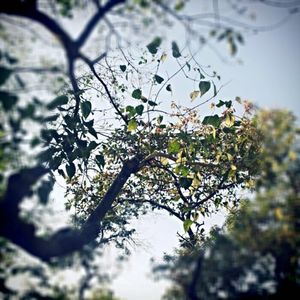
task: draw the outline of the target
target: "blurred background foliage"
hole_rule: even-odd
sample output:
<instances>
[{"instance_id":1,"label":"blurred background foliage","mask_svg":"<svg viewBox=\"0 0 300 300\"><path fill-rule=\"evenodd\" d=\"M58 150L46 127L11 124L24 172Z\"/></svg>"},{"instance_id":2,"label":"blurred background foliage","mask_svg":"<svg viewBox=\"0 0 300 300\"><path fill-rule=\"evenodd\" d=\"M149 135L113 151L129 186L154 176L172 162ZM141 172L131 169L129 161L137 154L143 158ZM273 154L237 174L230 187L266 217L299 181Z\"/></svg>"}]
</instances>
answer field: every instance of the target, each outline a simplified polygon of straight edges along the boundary
<instances>
[{"instance_id":1,"label":"blurred background foliage","mask_svg":"<svg viewBox=\"0 0 300 300\"><path fill-rule=\"evenodd\" d=\"M257 167L261 169L261 174L254 183L254 188L248 199L242 200L240 208L233 210L228 217L225 225L221 228L213 228L208 238L196 249L178 249L175 255L165 255L165 263L154 267L154 273L159 276L165 276L173 282L173 286L165 295L164 299L283 299L287 297L291 299L297 299L300 289L300 159L299 128L294 117L290 112L282 110L260 110L255 117L257 126L262 134L262 159Z\"/></svg>"}]
</instances>

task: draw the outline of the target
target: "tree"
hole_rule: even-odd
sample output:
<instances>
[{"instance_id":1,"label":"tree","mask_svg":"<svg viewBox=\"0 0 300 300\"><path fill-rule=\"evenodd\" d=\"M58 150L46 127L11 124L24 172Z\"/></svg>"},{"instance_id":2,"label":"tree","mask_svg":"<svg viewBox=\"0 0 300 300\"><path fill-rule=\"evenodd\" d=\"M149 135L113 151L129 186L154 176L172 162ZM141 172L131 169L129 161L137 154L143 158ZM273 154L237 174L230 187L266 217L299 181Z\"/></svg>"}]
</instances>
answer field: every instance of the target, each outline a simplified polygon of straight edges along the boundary
<instances>
[{"instance_id":1,"label":"tree","mask_svg":"<svg viewBox=\"0 0 300 300\"><path fill-rule=\"evenodd\" d=\"M0 233L3 238L45 262L52 262L61 257L82 249L87 245L95 247L99 244L113 240L121 247L135 230L128 226L130 219L153 209L162 209L181 220L190 239L194 243L202 227L197 220L199 213L206 214L224 205L237 202L236 189L252 178L256 171L253 165L259 145L255 128L246 114L239 117L235 113L232 101L218 101L217 113L200 118L197 108L217 95L219 88L219 74L209 71L197 62L191 47L182 48L182 42L171 41L171 47L164 46L162 34L152 34L148 41L143 41L140 26L144 24L143 31L154 32L172 19L185 27L189 36L197 37L197 43L206 44L209 38L229 43L232 55L236 54L239 44L243 43L241 28L249 31L259 29L254 26L236 22L222 15L216 7L212 15L188 16L184 12L185 1L126 1L118 0L82 2L78 1L58 1L15 0L0 3L1 34L5 46L1 50L2 65L0 70L1 134L2 185L0 207ZM43 220L22 215L21 204L25 198L39 199L40 204L46 204L56 178L64 178L67 186L66 207L74 211L73 225L57 232L39 235L37 229ZM194 84L189 95L192 102L188 108L171 101L176 89L171 80L181 73ZM90 16L78 37L74 38L66 29L67 19L75 20L82 9ZM30 49L38 46L42 63L29 61L30 52L14 46L17 42ZM171 75L164 76L165 61L168 55L179 66ZM205 36L196 30L199 19L210 26ZM142 51L129 49L128 36L134 44L143 43ZM289 10L298 6L298 2L285 5ZM240 15L239 6L234 5L233 10ZM43 91L36 91L35 85Z\"/></svg>"},{"instance_id":2,"label":"tree","mask_svg":"<svg viewBox=\"0 0 300 300\"><path fill-rule=\"evenodd\" d=\"M166 265L158 267L160 271L165 270L168 277L176 283L166 296L167 299L281 299L287 296L295 300L300 289L299 278L300 267L299 262L299 222L300 218L299 201L299 138L294 118L288 111L261 111L257 117L257 123L264 137L263 144L263 158L261 164L262 172L256 183L256 191L254 199L244 201L240 209L229 215L225 229L214 228L210 236L198 250L181 250L176 257L167 257ZM200 265L198 273L188 271Z\"/></svg>"}]
</instances>

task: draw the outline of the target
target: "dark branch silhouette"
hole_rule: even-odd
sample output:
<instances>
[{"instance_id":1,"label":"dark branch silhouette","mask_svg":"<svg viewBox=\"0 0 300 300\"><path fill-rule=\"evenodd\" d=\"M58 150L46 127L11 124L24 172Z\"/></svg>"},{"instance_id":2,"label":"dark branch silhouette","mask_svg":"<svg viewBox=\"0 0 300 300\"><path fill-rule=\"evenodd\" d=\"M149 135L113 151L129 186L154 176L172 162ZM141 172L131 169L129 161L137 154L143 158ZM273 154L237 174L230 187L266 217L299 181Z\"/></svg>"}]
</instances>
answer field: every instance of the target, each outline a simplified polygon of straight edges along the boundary
<instances>
[{"instance_id":1,"label":"dark branch silhouette","mask_svg":"<svg viewBox=\"0 0 300 300\"><path fill-rule=\"evenodd\" d=\"M44 175L50 171L43 167L36 167L29 169L24 169L10 176L8 182L7 189L3 199L0 199L0 235L6 238L29 253L39 258L44 261L49 261L55 257L60 257L81 249L86 245L97 238L101 227L101 222L104 218L106 214L111 208L113 203L131 175L135 173L139 170L139 159L134 158L126 162L106 193L100 203L87 219L81 229L74 229L68 228L60 230L51 236L46 238L37 236L35 232L35 226L23 220L19 215L19 205L24 198L30 194L33 184Z\"/></svg>"}]
</instances>

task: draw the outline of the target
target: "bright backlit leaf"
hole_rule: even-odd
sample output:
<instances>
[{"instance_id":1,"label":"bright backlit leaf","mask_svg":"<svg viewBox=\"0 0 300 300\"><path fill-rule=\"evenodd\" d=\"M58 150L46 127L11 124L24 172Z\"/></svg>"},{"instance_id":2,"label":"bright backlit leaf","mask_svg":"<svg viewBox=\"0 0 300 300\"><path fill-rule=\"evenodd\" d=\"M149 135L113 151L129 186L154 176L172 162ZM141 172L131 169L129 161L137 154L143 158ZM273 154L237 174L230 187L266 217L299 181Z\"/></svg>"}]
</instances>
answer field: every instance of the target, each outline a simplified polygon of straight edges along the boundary
<instances>
[{"instance_id":1,"label":"bright backlit leaf","mask_svg":"<svg viewBox=\"0 0 300 300\"><path fill-rule=\"evenodd\" d=\"M190 96L191 100L193 101L200 95L200 91L198 90L196 90L192 92L191 91Z\"/></svg>"},{"instance_id":2,"label":"bright backlit leaf","mask_svg":"<svg viewBox=\"0 0 300 300\"><path fill-rule=\"evenodd\" d=\"M225 123L227 127L232 127L234 125L235 119L233 115L231 114L227 114L225 118Z\"/></svg>"},{"instance_id":3,"label":"bright backlit leaf","mask_svg":"<svg viewBox=\"0 0 300 300\"><path fill-rule=\"evenodd\" d=\"M162 62L164 62L166 60L167 56L167 54L165 52L161 55L160 60Z\"/></svg>"},{"instance_id":4,"label":"bright backlit leaf","mask_svg":"<svg viewBox=\"0 0 300 300\"><path fill-rule=\"evenodd\" d=\"M137 121L135 119L131 119L128 123L127 130L132 132L136 130L137 128Z\"/></svg>"},{"instance_id":5,"label":"bright backlit leaf","mask_svg":"<svg viewBox=\"0 0 300 300\"><path fill-rule=\"evenodd\" d=\"M169 152L167 153L173 154L177 154L179 152L181 144L180 146L180 144L178 140L171 140L170 142L169 140L167 151Z\"/></svg>"},{"instance_id":6,"label":"bright backlit leaf","mask_svg":"<svg viewBox=\"0 0 300 300\"><path fill-rule=\"evenodd\" d=\"M189 219L186 219L183 224L184 231L187 232L190 228L193 223L193 221Z\"/></svg>"}]
</instances>

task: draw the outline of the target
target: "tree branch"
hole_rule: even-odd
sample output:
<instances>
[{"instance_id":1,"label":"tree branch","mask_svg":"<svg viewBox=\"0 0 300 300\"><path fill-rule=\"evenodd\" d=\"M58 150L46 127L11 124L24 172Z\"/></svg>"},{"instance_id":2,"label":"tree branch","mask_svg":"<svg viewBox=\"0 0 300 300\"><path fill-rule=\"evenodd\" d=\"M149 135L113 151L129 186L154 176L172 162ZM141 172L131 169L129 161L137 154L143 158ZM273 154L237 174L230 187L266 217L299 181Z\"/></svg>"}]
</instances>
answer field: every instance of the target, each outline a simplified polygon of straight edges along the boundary
<instances>
[{"instance_id":1,"label":"tree branch","mask_svg":"<svg viewBox=\"0 0 300 300\"><path fill-rule=\"evenodd\" d=\"M110 0L102 7L100 7L96 13L90 20L81 34L77 40L76 43L79 49L83 44L84 44L94 29L97 23L111 10L118 5L126 2L126 0Z\"/></svg>"},{"instance_id":2,"label":"tree branch","mask_svg":"<svg viewBox=\"0 0 300 300\"><path fill-rule=\"evenodd\" d=\"M18 173L10 176L7 189L4 197L0 202L0 235L6 238L32 255L37 257L47 262L56 257L60 257L81 249L87 244L96 239L100 231L100 223L111 208L113 203L131 175L137 172L141 166L138 157L125 162L120 172L113 182L100 203L88 218L80 230L68 228L60 230L48 238L40 237L35 234L35 226L23 220L19 217L19 204L29 192L32 186L40 177L49 171L42 167L38 167L30 169L22 170Z\"/></svg>"},{"instance_id":3,"label":"tree branch","mask_svg":"<svg viewBox=\"0 0 300 300\"><path fill-rule=\"evenodd\" d=\"M125 124L128 124L128 121L124 115L123 115L118 106L115 102L106 84L103 80L97 73L94 66L93 62L88 59L88 58L81 54L80 56L85 63L87 64L94 75L104 88L107 95L112 105Z\"/></svg>"}]
</instances>

